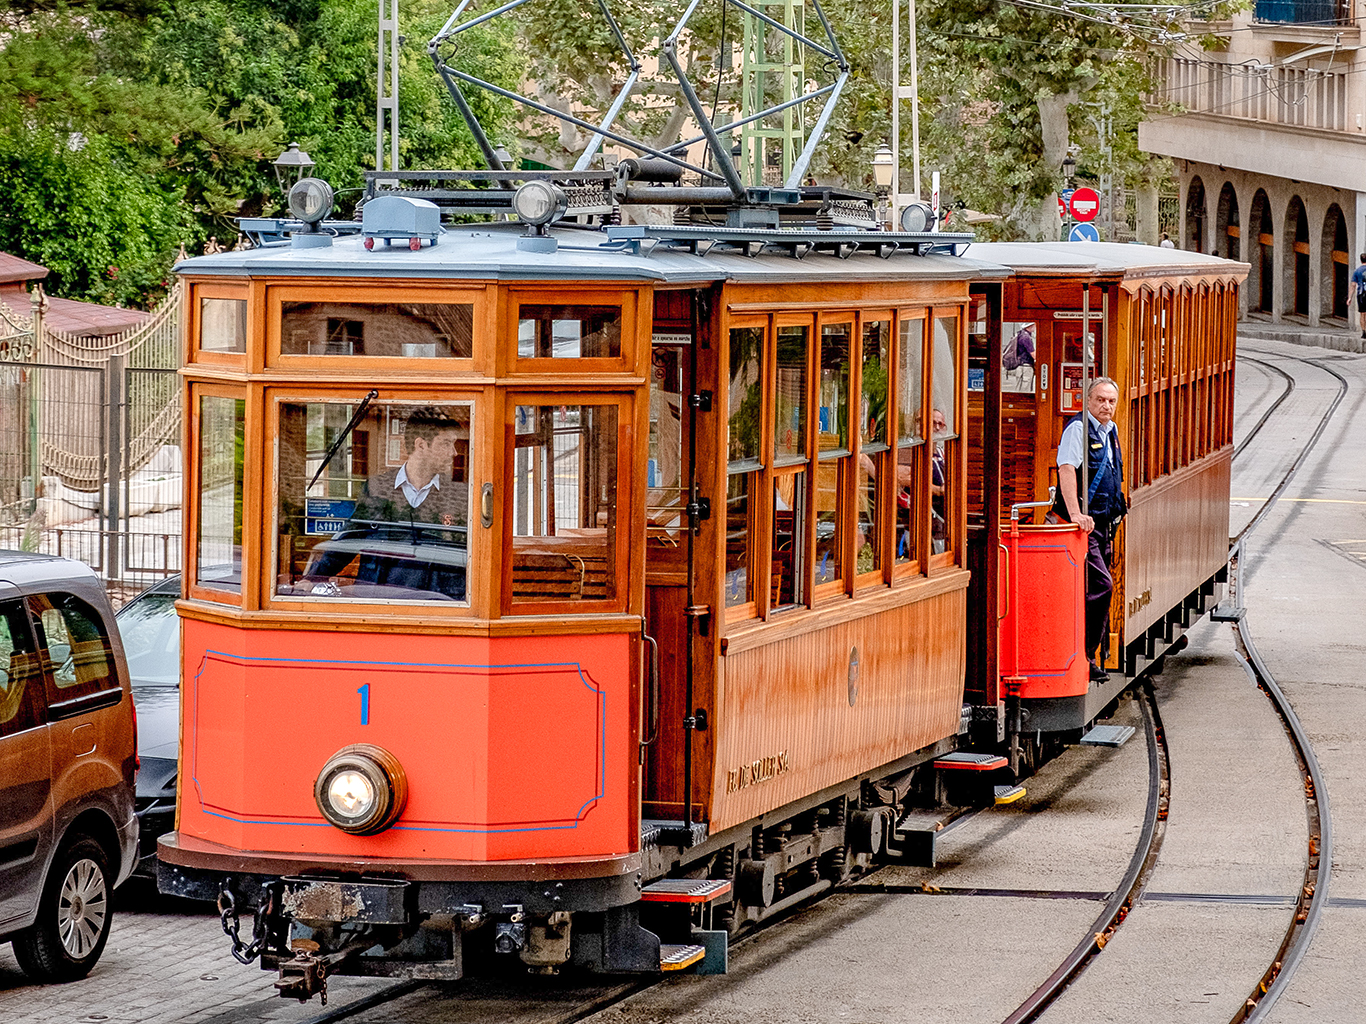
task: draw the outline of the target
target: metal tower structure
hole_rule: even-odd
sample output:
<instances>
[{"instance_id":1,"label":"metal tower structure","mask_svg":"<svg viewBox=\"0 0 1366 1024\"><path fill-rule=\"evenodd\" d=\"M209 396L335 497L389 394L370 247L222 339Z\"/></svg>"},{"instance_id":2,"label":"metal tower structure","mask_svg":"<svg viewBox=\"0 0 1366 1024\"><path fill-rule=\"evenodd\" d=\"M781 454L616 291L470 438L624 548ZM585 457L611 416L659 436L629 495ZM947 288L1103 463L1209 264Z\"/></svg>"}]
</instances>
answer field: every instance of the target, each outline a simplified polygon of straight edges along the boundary
<instances>
[{"instance_id":1,"label":"metal tower structure","mask_svg":"<svg viewBox=\"0 0 1366 1024\"><path fill-rule=\"evenodd\" d=\"M805 135L801 104L795 102L805 93L805 5L804 0L752 0L752 7L743 7L742 96L741 162L746 179L754 185L775 184L788 178L804 147ZM775 107L781 115L781 125L751 119L763 112L773 113Z\"/></svg>"},{"instance_id":2,"label":"metal tower structure","mask_svg":"<svg viewBox=\"0 0 1366 1024\"><path fill-rule=\"evenodd\" d=\"M398 118L399 64L398 0L378 0L377 83L375 170L399 171L399 122ZM385 144L386 126L388 131L389 153L388 167L385 166Z\"/></svg>"}]
</instances>

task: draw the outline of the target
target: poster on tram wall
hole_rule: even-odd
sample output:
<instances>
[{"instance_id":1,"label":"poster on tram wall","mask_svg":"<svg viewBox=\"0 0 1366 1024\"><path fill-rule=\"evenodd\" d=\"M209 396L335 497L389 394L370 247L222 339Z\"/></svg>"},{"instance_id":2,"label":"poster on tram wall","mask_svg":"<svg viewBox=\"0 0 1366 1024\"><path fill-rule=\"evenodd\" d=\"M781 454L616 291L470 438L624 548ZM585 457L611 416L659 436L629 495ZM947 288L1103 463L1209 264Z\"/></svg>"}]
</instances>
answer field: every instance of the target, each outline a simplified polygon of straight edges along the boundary
<instances>
[{"instance_id":1,"label":"poster on tram wall","mask_svg":"<svg viewBox=\"0 0 1366 1024\"><path fill-rule=\"evenodd\" d=\"M1060 411L1065 414L1073 414L1081 412L1083 408L1083 378L1084 364L1064 362L1059 365L1059 389Z\"/></svg>"},{"instance_id":2,"label":"poster on tram wall","mask_svg":"<svg viewBox=\"0 0 1366 1024\"><path fill-rule=\"evenodd\" d=\"M1002 392L1034 394L1035 390L1035 367L1036 341L1038 336L1037 323L1032 322L1004 322L1002 326Z\"/></svg>"}]
</instances>

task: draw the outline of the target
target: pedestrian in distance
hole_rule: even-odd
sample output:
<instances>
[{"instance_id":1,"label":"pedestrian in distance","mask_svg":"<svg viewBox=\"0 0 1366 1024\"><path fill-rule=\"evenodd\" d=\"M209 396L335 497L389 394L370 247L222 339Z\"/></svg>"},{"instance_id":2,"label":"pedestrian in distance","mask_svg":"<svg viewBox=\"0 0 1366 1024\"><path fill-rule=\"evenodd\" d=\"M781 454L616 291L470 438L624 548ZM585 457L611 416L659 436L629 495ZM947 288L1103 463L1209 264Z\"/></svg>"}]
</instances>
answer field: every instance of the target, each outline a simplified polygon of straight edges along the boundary
<instances>
[{"instance_id":1,"label":"pedestrian in distance","mask_svg":"<svg viewBox=\"0 0 1366 1024\"><path fill-rule=\"evenodd\" d=\"M1114 585L1110 570L1114 529L1128 508L1123 494L1123 466L1117 430L1113 420L1119 397L1118 385L1109 377L1098 377L1089 384L1084 426L1082 414L1072 417L1064 427L1057 453L1059 483L1052 512L1057 519L1077 524L1088 536L1087 574L1085 606L1086 648L1092 682L1104 682L1109 678L1102 665L1104 659L1103 642L1108 638L1110 605ZM1079 486L1083 462L1086 467L1087 500L1084 513Z\"/></svg>"},{"instance_id":2,"label":"pedestrian in distance","mask_svg":"<svg viewBox=\"0 0 1366 1024\"><path fill-rule=\"evenodd\" d=\"M1162 232L1159 247L1166 249L1172 249L1176 248L1175 244L1169 237L1168 232Z\"/></svg>"},{"instance_id":3,"label":"pedestrian in distance","mask_svg":"<svg viewBox=\"0 0 1366 1024\"><path fill-rule=\"evenodd\" d=\"M1353 271L1352 280L1355 287L1357 307L1362 334L1362 338L1366 340L1366 253L1361 253L1360 258L1360 265Z\"/></svg>"}]
</instances>

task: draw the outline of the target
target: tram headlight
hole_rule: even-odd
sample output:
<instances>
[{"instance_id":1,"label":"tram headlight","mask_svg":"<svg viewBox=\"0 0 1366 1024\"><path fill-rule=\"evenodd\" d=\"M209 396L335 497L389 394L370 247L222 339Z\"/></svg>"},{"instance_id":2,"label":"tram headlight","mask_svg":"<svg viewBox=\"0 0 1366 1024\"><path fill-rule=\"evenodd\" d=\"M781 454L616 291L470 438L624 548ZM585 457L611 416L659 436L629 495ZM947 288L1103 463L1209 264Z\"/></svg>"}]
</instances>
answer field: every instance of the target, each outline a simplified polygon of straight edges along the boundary
<instances>
[{"instance_id":1,"label":"tram headlight","mask_svg":"<svg viewBox=\"0 0 1366 1024\"><path fill-rule=\"evenodd\" d=\"M392 826L405 808L407 796L406 775L396 758L383 748L368 743L345 747L327 760L315 781L315 800L326 821L345 832L357 835L374 835Z\"/></svg>"},{"instance_id":2,"label":"tram headlight","mask_svg":"<svg viewBox=\"0 0 1366 1024\"><path fill-rule=\"evenodd\" d=\"M315 224L323 220L333 209L334 193L329 184L321 179L312 177L299 180L288 192L288 205L291 212L297 218L310 224Z\"/></svg>"},{"instance_id":3,"label":"tram headlight","mask_svg":"<svg viewBox=\"0 0 1366 1024\"><path fill-rule=\"evenodd\" d=\"M535 227L542 227L564 216L568 206L568 199L564 191L550 182L535 180L525 183L517 189L512 199L512 208L520 220Z\"/></svg>"},{"instance_id":4,"label":"tram headlight","mask_svg":"<svg viewBox=\"0 0 1366 1024\"><path fill-rule=\"evenodd\" d=\"M903 209L900 216L900 225L902 230L906 232L917 233L928 231L932 229L936 219L933 208L930 204L921 202L912 202Z\"/></svg>"}]
</instances>

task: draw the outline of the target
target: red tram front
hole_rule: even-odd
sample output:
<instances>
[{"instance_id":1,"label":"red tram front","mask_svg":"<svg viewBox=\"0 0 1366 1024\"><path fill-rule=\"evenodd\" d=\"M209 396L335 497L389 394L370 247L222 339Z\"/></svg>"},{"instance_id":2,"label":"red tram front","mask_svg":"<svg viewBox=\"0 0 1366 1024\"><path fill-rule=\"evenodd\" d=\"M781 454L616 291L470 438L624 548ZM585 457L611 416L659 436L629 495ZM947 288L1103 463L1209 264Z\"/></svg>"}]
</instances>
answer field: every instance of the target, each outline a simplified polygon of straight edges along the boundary
<instances>
[{"instance_id":1,"label":"red tram front","mask_svg":"<svg viewBox=\"0 0 1366 1024\"><path fill-rule=\"evenodd\" d=\"M636 251L568 232L562 244L521 245L515 224L448 231L434 246L367 250L355 236L325 246L271 245L182 263L191 294L184 391L189 459L183 625L181 786L176 831L160 841L162 890L219 901L239 958L281 968L281 993L307 997L336 972L458 978L468 957L497 949L541 970L572 963L604 971L660 970L660 934L679 933L688 963L703 954L687 918L640 921L663 874L713 881L705 897L729 899L722 921L756 920L883 848L895 815L864 807L863 784L907 772L951 748L964 722L967 305L969 283L1001 278L1002 269L952 257L953 236L926 236L892 260Z\"/></svg>"}]
</instances>

